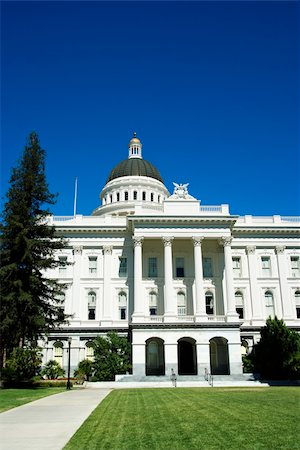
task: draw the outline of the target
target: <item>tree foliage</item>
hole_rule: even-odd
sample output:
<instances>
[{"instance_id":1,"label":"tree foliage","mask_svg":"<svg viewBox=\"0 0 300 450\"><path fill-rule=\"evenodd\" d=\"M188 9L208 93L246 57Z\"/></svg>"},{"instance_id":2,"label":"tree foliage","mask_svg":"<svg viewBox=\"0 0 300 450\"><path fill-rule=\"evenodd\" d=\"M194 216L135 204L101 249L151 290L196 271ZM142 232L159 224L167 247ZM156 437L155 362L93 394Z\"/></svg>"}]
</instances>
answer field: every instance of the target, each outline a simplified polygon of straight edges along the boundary
<instances>
[{"instance_id":1,"label":"tree foliage","mask_svg":"<svg viewBox=\"0 0 300 450\"><path fill-rule=\"evenodd\" d=\"M24 348L18 347L20 348L14 348L6 362L6 366L3 372L3 378L6 382L11 383L27 382L32 381L35 375L39 372L42 360L41 355L41 349L38 347L31 348L33 347Z\"/></svg>"},{"instance_id":2,"label":"tree foliage","mask_svg":"<svg viewBox=\"0 0 300 450\"><path fill-rule=\"evenodd\" d=\"M78 365L78 369L74 372L74 376L77 378L84 380L88 380L89 378L92 374L94 369L93 368L94 365L92 360L87 359L83 359L85 360L80 361Z\"/></svg>"},{"instance_id":3,"label":"tree foliage","mask_svg":"<svg viewBox=\"0 0 300 450\"><path fill-rule=\"evenodd\" d=\"M98 336L94 341L94 375L96 380L101 381L111 381L115 379L115 375L126 373L131 368L130 361L130 344L127 337L123 337L114 332L109 332L106 337Z\"/></svg>"},{"instance_id":4,"label":"tree foliage","mask_svg":"<svg viewBox=\"0 0 300 450\"><path fill-rule=\"evenodd\" d=\"M65 370L60 366L58 362L54 360L51 360L47 362L42 370L41 374L42 376L46 376L49 379L56 379L59 377L63 377L65 374Z\"/></svg>"},{"instance_id":5,"label":"tree foliage","mask_svg":"<svg viewBox=\"0 0 300 450\"><path fill-rule=\"evenodd\" d=\"M36 133L31 133L19 163L12 171L7 198L2 215L1 232L1 249L0 284L1 304L0 327L2 340L0 357L2 366L4 354L9 355L13 348L34 342L44 333L64 322L65 318L60 304L59 295L63 292L64 286L46 277L44 271L55 267L59 264L54 257L55 252L64 246L63 240L56 236L55 228L47 224L47 216L51 215L46 205L54 205L56 196L50 193L45 174L45 152L41 147Z\"/></svg>"},{"instance_id":6,"label":"tree foliage","mask_svg":"<svg viewBox=\"0 0 300 450\"><path fill-rule=\"evenodd\" d=\"M261 329L261 339L254 347L251 357L254 371L260 374L263 378L270 379L300 379L300 335L296 332L288 328L283 321L276 317L273 319L269 318L266 322L266 326Z\"/></svg>"}]
</instances>

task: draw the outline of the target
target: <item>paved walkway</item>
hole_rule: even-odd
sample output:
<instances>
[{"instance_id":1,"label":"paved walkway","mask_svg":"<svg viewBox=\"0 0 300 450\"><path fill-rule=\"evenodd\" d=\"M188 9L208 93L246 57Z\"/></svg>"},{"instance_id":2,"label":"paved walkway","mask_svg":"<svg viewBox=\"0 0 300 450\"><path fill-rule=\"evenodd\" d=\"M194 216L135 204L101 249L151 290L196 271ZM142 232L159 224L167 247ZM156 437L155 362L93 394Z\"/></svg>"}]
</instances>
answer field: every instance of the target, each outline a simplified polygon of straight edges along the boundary
<instances>
[{"instance_id":1,"label":"paved walkway","mask_svg":"<svg viewBox=\"0 0 300 450\"><path fill-rule=\"evenodd\" d=\"M7 411L0 414L0 450L61 450L80 426L100 402L112 390L107 388L105 389L77 389L49 396Z\"/></svg>"}]
</instances>

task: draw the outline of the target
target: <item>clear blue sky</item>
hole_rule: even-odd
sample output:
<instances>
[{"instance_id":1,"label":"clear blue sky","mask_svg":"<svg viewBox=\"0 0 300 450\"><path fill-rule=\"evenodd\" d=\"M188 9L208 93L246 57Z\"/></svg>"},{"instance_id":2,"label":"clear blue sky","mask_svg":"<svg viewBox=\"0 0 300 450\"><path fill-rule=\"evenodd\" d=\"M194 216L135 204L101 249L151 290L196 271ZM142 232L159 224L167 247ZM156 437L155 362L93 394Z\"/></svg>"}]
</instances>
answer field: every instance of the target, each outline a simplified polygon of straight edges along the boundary
<instances>
[{"instance_id":1,"label":"clear blue sky","mask_svg":"<svg viewBox=\"0 0 300 450\"><path fill-rule=\"evenodd\" d=\"M2 188L6 193L11 169L21 155L28 134L33 130L38 132L42 145L47 152L46 169L51 191L59 193L57 204L51 209L55 215L73 215L74 178L78 177L78 213L87 215L100 204L98 196L112 167L127 156L127 144L134 130L143 143L143 157L153 163L160 171L168 189L172 192L172 182L190 183L188 192L206 204L229 203L232 214L274 215L300 215L299 186L299 26L299 3L286 1L214 2L65 2L16 2L2 2Z\"/></svg>"}]
</instances>

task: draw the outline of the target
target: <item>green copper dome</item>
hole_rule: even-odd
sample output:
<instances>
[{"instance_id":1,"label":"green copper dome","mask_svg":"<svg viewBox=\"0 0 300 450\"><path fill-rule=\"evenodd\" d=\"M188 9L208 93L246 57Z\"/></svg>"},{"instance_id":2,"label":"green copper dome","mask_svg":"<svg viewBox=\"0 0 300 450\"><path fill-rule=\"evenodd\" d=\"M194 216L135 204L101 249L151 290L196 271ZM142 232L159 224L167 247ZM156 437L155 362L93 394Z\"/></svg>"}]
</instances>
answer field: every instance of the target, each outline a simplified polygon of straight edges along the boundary
<instances>
[{"instance_id":1,"label":"green copper dome","mask_svg":"<svg viewBox=\"0 0 300 450\"><path fill-rule=\"evenodd\" d=\"M145 160L140 158L136 158L132 157L132 158L122 161L113 168L110 173L107 179L106 183L114 179L126 176L143 176L153 178L163 183L163 181L159 172L151 163Z\"/></svg>"}]
</instances>

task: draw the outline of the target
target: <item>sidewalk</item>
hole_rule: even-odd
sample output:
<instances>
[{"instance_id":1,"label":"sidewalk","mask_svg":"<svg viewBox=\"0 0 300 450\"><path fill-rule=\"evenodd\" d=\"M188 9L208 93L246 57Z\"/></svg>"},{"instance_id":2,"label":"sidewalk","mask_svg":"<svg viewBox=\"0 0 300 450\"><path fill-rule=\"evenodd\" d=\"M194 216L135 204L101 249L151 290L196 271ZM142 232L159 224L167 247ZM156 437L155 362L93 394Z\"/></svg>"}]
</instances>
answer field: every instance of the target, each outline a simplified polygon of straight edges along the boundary
<instances>
[{"instance_id":1,"label":"sidewalk","mask_svg":"<svg viewBox=\"0 0 300 450\"><path fill-rule=\"evenodd\" d=\"M49 396L7 411L0 414L0 450L61 450L66 444L77 430L99 403L112 389L77 389Z\"/></svg>"}]
</instances>

